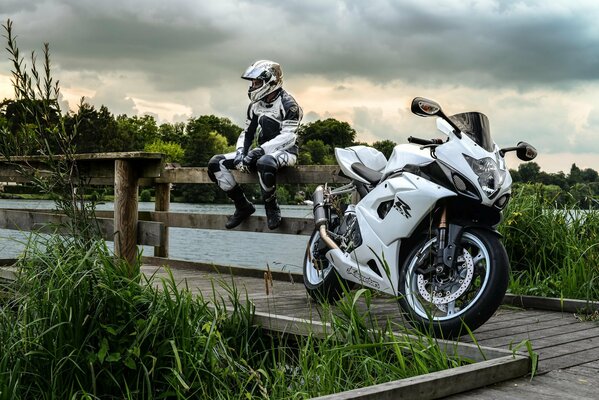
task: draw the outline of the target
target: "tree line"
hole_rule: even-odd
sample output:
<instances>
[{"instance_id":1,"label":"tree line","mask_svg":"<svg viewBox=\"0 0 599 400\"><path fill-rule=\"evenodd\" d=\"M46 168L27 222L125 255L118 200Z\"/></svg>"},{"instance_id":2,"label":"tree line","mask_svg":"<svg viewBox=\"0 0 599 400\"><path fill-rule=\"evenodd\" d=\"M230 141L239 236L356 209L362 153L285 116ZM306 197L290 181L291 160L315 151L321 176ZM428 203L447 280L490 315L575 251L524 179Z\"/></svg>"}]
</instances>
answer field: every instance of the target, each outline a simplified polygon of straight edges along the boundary
<instances>
[{"instance_id":1,"label":"tree line","mask_svg":"<svg viewBox=\"0 0 599 400\"><path fill-rule=\"evenodd\" d=\"M5 99L0 105L0 127L4 142L14 140L15 155L37 155L37 148L26 146L27 131L40 124L47 125L62 123L78 153L145 151L164 153L168 162L178 163L184 166L205 166L213 155L234 151L237 139L242 129L227 118L210 115L204 115L182 122L158 124L152 115L137 116L115 115L104 105L98 108L82 100L78 106L76 112L71 111L60 118L60 111L57 105L49 105L39 101ZM301 125L298 134L300 149L298 160L299 165L318 165L335 164L334 148L356 145L369 145L379 150L388 158L396 144L390 140L382 140L369 144L357 141L355 129L345 122L329 118ZM521 164L516 170L510 170L514 182L540 184L549 197L554 196L558 202L568 202L567 196L575 197L582 207L590 208L598 204L595 199L599 194L599 174L591 168L581 169L573 163L568 174L563 172L553 173L543 172L538 164L530 162ZM178 185L173 193L183 201L192 202L207 202L222 201L226 199L214 185ZM281 185L279 197L288 202L300 201L307 188L290 185ZM48 116L47 107L55 107L54 118ZM32 119L36 114L44 115L44 120ZM259 198L257 189L247 188L251 191L256 190L254 197ZM53 141L51 136L47 141L51 148ZM50 149L56 152L61 149Z\"/></svg>"}]
</instances>

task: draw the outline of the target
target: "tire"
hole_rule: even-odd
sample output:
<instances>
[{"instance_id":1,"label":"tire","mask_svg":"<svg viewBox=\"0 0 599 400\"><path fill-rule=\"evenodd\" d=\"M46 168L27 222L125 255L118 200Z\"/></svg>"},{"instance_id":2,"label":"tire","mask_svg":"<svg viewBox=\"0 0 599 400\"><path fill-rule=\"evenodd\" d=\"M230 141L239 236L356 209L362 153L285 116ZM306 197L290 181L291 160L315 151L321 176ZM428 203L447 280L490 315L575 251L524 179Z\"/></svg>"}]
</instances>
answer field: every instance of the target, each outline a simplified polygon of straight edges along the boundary
<instances>
[{"instance_id":1,"label":"tire","mask_svg":"<svg viewBox=\"0 0 599 400\"><path fill-rule=\"evenodd\" d=\"M494 313L500 305L507 289L509 278L509 263L506 251L497 234L484 229L466 228L462 235L456 271L450 272L444 271L439 274L435 271L426 274L418 273L432 266L436 249L436 238L430 238L419 241L409 253L402 266L399 279L400 304L413 326L442 338L453 338L469 333L464 324L472 332L486 322Z\"/></svg>"},{"instance_id":2,"label":"tire","mask_svg":"<svg viewBox=\"0 0 599 400\"><path fill-rule=\"evenodd\" d=\"M321 238L319 231L315 229L310 238L305 252L303 264L303 274L304 284L309 295L316 301L333 303L341 298L344 293L344 286L346 286L346 281L340 277L334 267L325 257L328 248Z\"/></svg>"}]
</instances>

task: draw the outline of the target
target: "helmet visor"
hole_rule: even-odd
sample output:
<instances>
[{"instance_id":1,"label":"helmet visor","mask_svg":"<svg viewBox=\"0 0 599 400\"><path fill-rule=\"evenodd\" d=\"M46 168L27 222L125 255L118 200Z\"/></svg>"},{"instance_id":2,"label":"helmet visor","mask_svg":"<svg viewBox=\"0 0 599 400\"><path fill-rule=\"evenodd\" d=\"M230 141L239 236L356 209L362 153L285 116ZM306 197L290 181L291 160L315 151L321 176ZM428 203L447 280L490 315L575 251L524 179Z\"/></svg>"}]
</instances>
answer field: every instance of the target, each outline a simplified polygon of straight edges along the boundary
<instances>
[{"instance_id":1,"label":"helmet visor","mask_svg":"<svg viewBox=\"0 0 599 400\"><path fill-rule=\"evenodd\" d=\"M263 80L259 79L251 79L249 86L249 90L252 91L256 90L263 86L264 82Z\"/></svg>"}]
</instances>

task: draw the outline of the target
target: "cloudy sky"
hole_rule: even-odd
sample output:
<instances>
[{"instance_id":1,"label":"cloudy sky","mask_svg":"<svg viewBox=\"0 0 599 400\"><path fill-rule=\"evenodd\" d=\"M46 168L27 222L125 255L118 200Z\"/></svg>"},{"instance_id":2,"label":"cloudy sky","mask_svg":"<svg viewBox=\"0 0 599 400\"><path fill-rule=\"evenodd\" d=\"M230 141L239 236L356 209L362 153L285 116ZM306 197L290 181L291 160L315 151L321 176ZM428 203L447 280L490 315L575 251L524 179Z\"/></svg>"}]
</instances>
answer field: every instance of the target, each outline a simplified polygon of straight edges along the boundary
<instances>
[{"instance_id":1,"label":"cloudy sky","mask_svg":"<svg viewBox=\"0 0 599 400\"><path fill-rule=\"evenodd\" d=\"M241 126L247 105L247 83L239 77L255 59L273 59L283 66L286 89L294 95L304 110L304 123L331 117L350 123L357 131L359 140L368 142L389 139L401 144L409 136L436 137L434 120L413 116L408 110L412 97L423 96L440 102L448 114L478 110L489 116L493 138L502 147L524 140L534 144L540 153L537 161L546 172L569 171L572 163L599 170L599 1L593 0L367 0L252 0L0 0L0 18L3 24L12 19L19 47L24 55L34 51L41 56L43 43L49 41L55 79L59 78L63 99L73 109L82 97L95 106L104 104L115 114L154 114L159 122L182 121L205 114L227 117ZM0 59L0 99L13 97L7 52Z\"/></svg>"}]
</instances>

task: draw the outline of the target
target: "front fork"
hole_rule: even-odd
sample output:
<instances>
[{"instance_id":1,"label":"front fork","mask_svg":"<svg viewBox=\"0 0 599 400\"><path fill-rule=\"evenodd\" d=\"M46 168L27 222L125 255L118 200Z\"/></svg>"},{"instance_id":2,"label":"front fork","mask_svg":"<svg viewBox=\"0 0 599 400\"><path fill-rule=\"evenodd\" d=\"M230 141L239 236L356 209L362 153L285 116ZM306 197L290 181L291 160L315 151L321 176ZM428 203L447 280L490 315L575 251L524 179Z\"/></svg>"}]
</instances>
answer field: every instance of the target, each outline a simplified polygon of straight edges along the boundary
<instances>
[{"instance_id":1,"label":"front fork","mask_svg":"<svg viewBox=\"0 0 599 400\"><path fill-rule=\"evenodd\" d=\"M444 269L452 270L455 266L458 252L459 245L464 227L454 224L447 223L447 207L444 205L441 212L441 216L437 230L437 239L438 245L435 260L435 266L438 272L440 272Z\"/></svg>"},{"instance_id":2,"label":"front fork","mask_svg":"<svg viewBox=\"0 0 599 400\"><path fill-rule=\"evenodd\" d=\"M428 268L424 269L421 267L416 270L418 274L426 274L434 272L438 274L442 273L444 271L449 271L455 268L457 256L463 230L463 227L459 225L453 224L447 222L447 207L443 205L437 229L437 248L433 265Z\"/></svg>"}]
</instances>

